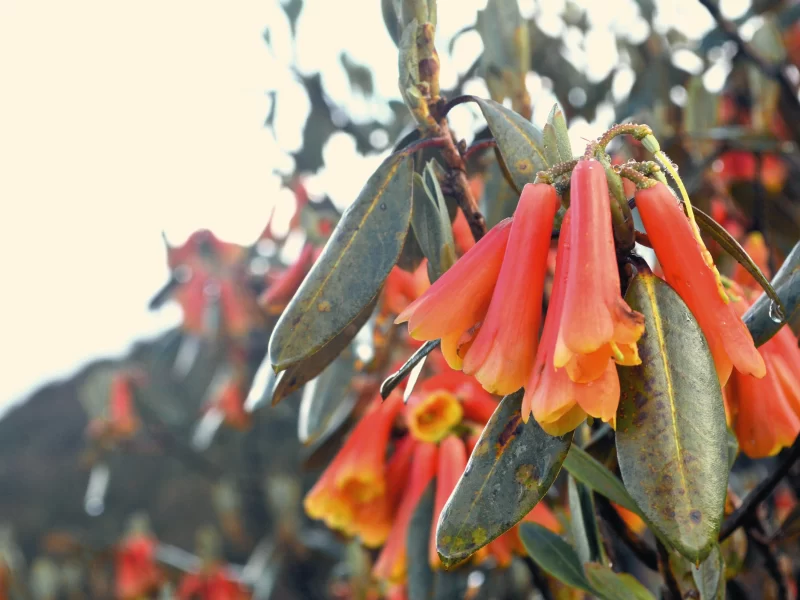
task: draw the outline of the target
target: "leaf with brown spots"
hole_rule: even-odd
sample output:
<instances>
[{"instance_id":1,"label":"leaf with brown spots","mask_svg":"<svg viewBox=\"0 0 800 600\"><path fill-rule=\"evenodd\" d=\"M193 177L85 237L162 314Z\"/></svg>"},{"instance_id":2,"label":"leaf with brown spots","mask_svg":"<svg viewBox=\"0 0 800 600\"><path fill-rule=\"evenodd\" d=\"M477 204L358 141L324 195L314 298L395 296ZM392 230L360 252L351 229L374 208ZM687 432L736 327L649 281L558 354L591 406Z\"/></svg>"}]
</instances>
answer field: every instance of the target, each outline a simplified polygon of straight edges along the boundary
<instances>
[{"instance_id":1,"label":"leaf with brown spots","mask_svg":"<svg viewBox=\"0 0 800 600\"><path fill-rule=\"evenodd\" d=\"M269 355L275 371L282 371L312 356L326 346L353 322L370 302L377 296L403 248L412 213L412 191L413 158L394 155L386 159L369 179L355 201L344 213L325 248L277 323L270 340Z\"/></svg>"},{"instance_id":2,"label":"leaf with brown spots","mask_svg":"<svg viewBox=\"0 0 800 600\"><path fill-rule=\"evenodd\" d=\"M546 493L558 474L571 444L572 434L561 437L553 437L545 433L533 419L523 424L520 414L522 395L521 390L504 398L487 424L471 456L465 471L442 512L437 531L437 549L445 565L457 564L511 528L527 515Z\"/></svg>"},{"instance_id":3,"label":"leaf with brown spots","mask_svg":"<svg viewBox=\"0 0 800 600\"><path fill-rule=\"evenodd\" d=\"M550 166L545 157L544 145L542 132L528 120L515 112L494 101L473 97L473 99L479 106L496 141L504 162L517 188L521 190L525 184L534 182L537 172L545 170Z\"/></svg>"},{"instance_id":4,"label":"leaf with brown spots","mask_svg":"<svg viewBox=\"0 0 800 600\"><path fill-rule=\"evenodd\" d=\"M645 315L645 332L638 344L642 365L619 368L621 395L617 419L616 444L620 469L625 486L651 525L669 545L692 562L701 562L711 551L719 535L727 487L728 470L727 431L720 386L706 340L690 311L675 291L666 283L652 274L640 274L634 279L625 297L631 308Z\"/></svg>"}]
</instances>

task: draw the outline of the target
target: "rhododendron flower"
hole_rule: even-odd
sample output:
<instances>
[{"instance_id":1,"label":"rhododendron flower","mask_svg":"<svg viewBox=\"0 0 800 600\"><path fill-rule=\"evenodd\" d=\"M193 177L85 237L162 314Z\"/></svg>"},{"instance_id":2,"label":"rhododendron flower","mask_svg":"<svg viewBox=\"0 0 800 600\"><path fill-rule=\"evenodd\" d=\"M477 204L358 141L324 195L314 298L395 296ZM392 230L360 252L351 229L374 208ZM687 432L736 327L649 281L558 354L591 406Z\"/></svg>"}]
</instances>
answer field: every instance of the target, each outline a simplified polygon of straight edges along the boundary
<instances>
[{"instance_id":1,"label":"rhododendron flower","mask_svg":"<svg viewBox=\"0 0 800 600\"><path fill-rule=\"evenodd\" d=\"M621 296L611 220L610 200L604 167L597 160L580 160L572 172L570 189L572 226L566 231L562 230L561 237L569 236L568 275L564 292L563 307L553 361L555 368L567 367L567 373L574 382L586 383L608 376L610 358L624 365L640 364L636 343L644 331L644 317L630 308ZM603 420L609 420L611 414L602 410Z\"/></svg>"},{"instance_id":2,"label":"rhododendron flower","mask_svg":"<svg viewBox=\"0 0 800 600\"><path fill-rule=\"evenodd\" d=\"M162 580L162 575L155 561L155 553L157 542L153 537L145 534L135 534L126 539L116 553L116 575L115 579L116 591L116 597L122 600L135 600L139 598L148 597L158 589Z\"/></svg>"},{"instance_id":3,"label":"rhododendron flower","mask_svg":"<svg viewBox=\"0 0 800 600\"><path fill-rule=\"evenodd\" d=\"M574 225L572 221L572 208L563 218L557 253L555 280L541 340L539 345L535 364L525 389L522 405L522 418L526 423L531 413L545 431L552 435L562 435L574 429L590 414L613 424L619 400L619 381L614 363L605 356L605 369L599 378L588 383L577 383L570 378L565 367L554 367L554 356L565 305L565 298L571 265L570 256L572 249L569 232Z\"/></svg>"},{"instance_id":4,"label":"rhododendron flower","mask_svg":"<svg viewBox=\"0 0 800 600\"><path fill-rule=\"evenodd\" d=\"M547 184L528 184L524 188L514 215L502 265L487 314L464 356L463 371L474 376L487 391L502 395L509 394L523 387L534 363L541 319L543 291L551 233L559 201L554 188Z\"/></svg>"},{"instance_id":5,"label":"rhododendron flower","mask_svg":"<svg viewBox=\"0 0 800 600\"><path fill-rule=\"evenodd\" d=\"M386 543L373 568L373 573L376 578L396 582L402 581L406 574L406 550L407 530L414 512L427 487L436 474L437 464L437 446L427 443L418 443L415 449L408 482Z\"/></svg>"},{"instance_id":6,"label":"rhododendron flower","mask_svg":"<svg viewBox=\"0 0 800 600\"><path fill-rule=\"evenodd\" d=\"M472 329L483 320L486 314L502 263L510 232L511 220L507 219L496 226L436 281L423 295L411 304L396 318L395 323L408 322L410 337L419 340L430 340L441 339L441 350L450 367L461 370L462 359L458 352L459 343L463 335Z\"/></svg>"},{"instance_id":7,"label":"rhododendron flower","mask_svg":"<svg viewBox=\"0 0 800 600\"><path fill-rule=\"evenodd\" d=\"M424 259L417 269L412 274L396 266L391 270L385 284L383 305L386 311L394 315L400 314L410 304L430 287L427 272L427 259Z\"/></svg>"},{"instance_id":8,"label":"rhododendron flower","mask_svg":"<svg viewBox=\"0 0 800 600\"><path fill-rule=\"evenodd\" d=\"M791 446L800 431L800 349L790 328L784 327L772 338L758 349L766 366L766 376L760 379L747 374L734 372L725 389L726 402L741 449L751 458L761 458L777 454L782 448ZM745 299L733 304L738 316L744 313L749 304Z\"/></svg>"},{"instance_id":9,"label":"rhododendron flower","mask_svg":"<svg viewBox=\"0 0 800 600\"><path fill-rule=\"evenodd\" d=\"M652 187L640 190L636 193L636 204L666 279L684 301L696 319L707 340L721 384L725 386L734 365L740 372L761 378L766 374L766 368L764 362L753 343L752 336L731 305L720 295L714 273L706 264L692 232L691 226L675 198L664 184L658 182Z\"/></svg>"},{"instance_id":10,"label":"rhododendron flower","mask_svg":"<svg viewBox=\"0 0 800 600\"><path fill-rule=\"evenodd\" d=\"M109 422L114 434L121 438L131 438L139 428L139 420L135 411L131 378L126 373L116 373L112 379L110 391L109 414Z\"/></svg>"},{"instance_id":11,"label":"rhododendron flower","mask_svg":"<svg viewBox=\"0 0 800 600\"><path fill-rule=\"evenodd\" d=\"M450 366L475 376L485 389L493 393L508 394L522 387L533 365L541 317L541 307L551 229L559 203L554 187L544 184L530 184L525 186L513 219L501 222L467 253L424 294L398 317L397 323L408 321L411 336L417 339L441 339L442 351Z\"/></svg>"},{"instance_id":12,"label":"rhododendron flower","mask_svg":"<svg viewBox=\"0 0 800 600\"><path fill-rule=\"evenodd\" d=\"M401 396L395 392L384 403L377 397L371 410L363 416L337 455L304 500L305 511L313 518L325 520L329 527L342 530L350 534L358 534L363 524L370 529L365 533L372 545L378 545L382 541L375 531L377 526L374 519L382 516L388 519L388 512L383 505L386 488L386 450L393 422L403 406ZM359 519L359 515L373 517Z\"/></svg>"},{"instance_id":13,"label":"rhododendron flower","mask_svg":"<svg viewBox=\"0 0 800 600\"><path fill-rule=\"evenodd\" d=\"M409 399L406 409L406 419L411 435L420 441L437 442L446 436L453 428L464 420L485 424L497 407L497 401L470 377L460 372L448 370L432 377L421 383Z\"/></svg>"},{"instance_id":14,"label":"rhododendron flower","mask_svg":"<svg viewBox=\"0 0 800 600\"><path fill-rule=\"evenodd\" d=\"M233 578L232 574L228 573L226 569L219 565L215 565L202 572L189 574L185 576L178 588L176 596L180 600L245 600L251 596L246 589Z\"/></svg>"},{"instance_id":15,"label":"rhododendron flower","mask_svg":"<svg viewBox=\"0 0 800 600\"><path fill-rule=\"evenodd\" d=\"M436 548L436 532L438 520L445 505L464 471L467 464L467 454L464 442L455 436L449 436L441 442L438 455L438 466L436 476L436 486L434 500L434 516L430 534L429 549L429 562L432 567L437 569L442 566Z\"/></svg>"}]
</instances>

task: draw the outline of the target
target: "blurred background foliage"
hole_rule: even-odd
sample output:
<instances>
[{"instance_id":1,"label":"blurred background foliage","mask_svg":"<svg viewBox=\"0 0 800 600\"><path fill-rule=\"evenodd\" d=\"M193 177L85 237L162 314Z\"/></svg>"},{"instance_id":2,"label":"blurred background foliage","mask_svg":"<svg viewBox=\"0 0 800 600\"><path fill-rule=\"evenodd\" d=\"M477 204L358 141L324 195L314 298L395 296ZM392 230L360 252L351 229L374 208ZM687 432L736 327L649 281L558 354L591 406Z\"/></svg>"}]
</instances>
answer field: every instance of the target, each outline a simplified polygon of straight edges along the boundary
<instances>
[{"instance_id":1,"label":"blurred background foliage","mask_svg":"<svg viewBox=\"0 0 800 600\"><path fill-rule=\"evenodd\" d=\"M115 561L130 537L145 527L159 540L155 554L167 581L165 595L190 574L216 564L256 598L333 598L366 574L364 553L302 515L301 498L338 446L363 397L374 393L392 329L375 314L328 379L310 393L329 393L324 420L309 424L303 389L275 407L248 413L244 405L265 355L271 329L345 207L390 148L414 135L414 123L397 89L396 28L390 0L361 3L308 3L286 0L264 31L265 50L275 59L264 85L270 101L264 122L286 153L285 159L263 168L280 174L286 187L282 221L274 220L251 246L230 245L200 231L182 246L166 250L172 277L154 296L152 308L177 300L184 311L183 325L158 337L137 343L123 360L93 362L68 380L47 384L0 420L0 598L102 598L115 596ZM574 140L590 139L612 124L629 120L648 123L680 169L696 204L738 234L759 230L778 256L785 256L798 237L800 143L800 3L788 0L755 0L748 2L624 0L609 3L490 0L477 10L463 10L458 0L439 0L438 39L444 98L466 93L496 99L542 125L554 102L562 106ZM492 152L474 152L468 166L490 226L511 213L517 201ZM797 511L787 489L764 508L775 527L770 540L796 555ZM765 554L740 581L750 597L775 597L779 590L759 590L761 569L794 581L797 564L772 564ZM451 129L468 145L489 135L477 108L458 106L450 112ZM741 497L768 471L770 462L741 459L730 486ZM356 364L374 365L348 394L342 391ZM328 36L313 38L303 28L311 19L327 19ZM636 149L618 149L620 159L635 157ZM791 473L789 488L796 488L800 473ZM726 548L744 562L744 549ZM594 448L598 459L609 449Z\"/></svg>"}]
</instances>

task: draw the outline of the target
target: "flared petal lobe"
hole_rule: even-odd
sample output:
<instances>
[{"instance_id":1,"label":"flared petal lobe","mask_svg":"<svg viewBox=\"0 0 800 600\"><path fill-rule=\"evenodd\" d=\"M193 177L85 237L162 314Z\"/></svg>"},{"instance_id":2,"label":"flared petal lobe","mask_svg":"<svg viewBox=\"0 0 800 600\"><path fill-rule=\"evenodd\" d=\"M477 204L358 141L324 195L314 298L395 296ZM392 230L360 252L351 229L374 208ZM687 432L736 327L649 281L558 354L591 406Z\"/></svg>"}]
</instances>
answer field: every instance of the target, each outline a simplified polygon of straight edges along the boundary
<instances>
[{"instance_id":1,"label":"flared petal lobe","mask_svg":"<svg viewBox=\"0 0 800 600\"><path fill-rule=\"evenodd\" d=\"M408 322L411 337L418 340L442 340L441 349L448 363L453 369L461 369L462 359L458 354L458 344L462 336L483 320L488 309L503 260L510 232L511 220L506 219L493 228L445 273L421 296L404 310L396 319L396 323Z\"/></svg>"},{"instance_id":2,"label":"flared petal lobe","mask_svg":"<svg viewBox=\"0 0 800 600\"><path fill-rule=\"evenodd\" d=\"M734 365L739 372L762 378L766 372L764 361L753 344L752 336L731 305L720 296L713 271L709 269L693 236L690 224L676 200L663 183L658 183L652 187L636 192L636 204L647 232L667 281L685 302L697 321L707 340L714 360L720 382L724 387Z\"/></svg>"},{"instance_id":3,"label":"flared petal lobe","mask_svg":"<svg viewBox=\"0 0 800 600\"><path fill-rule=\"evenodd\" d=\"M502 265L486 317L464 358L463 367L465 373L474 375L487 391L501 395L509 394L523 387L534 364L541 320L543 292L552 227L559 202L555 189L549 184L528 184L524 188L514 215Z\"/></svg>"},{"instance_id":4,"label":"flared petal lobe","mask_svg":"<svg viewBox=\"0 0 800 600\"><path fill-rule=\"evenodd\" d=\"M612 422L619 400L619 382L614 365L606 356L605 365L599 377L590 383L576 383L569 376L566 368L554 366L554 357L559 330L564 310L564 302L570 270L570 231L574 225L571 208L564 217L559 240L553 289L535 364L525 389L522 406L522 418L526 423L531 413L547 434L561 436L575 429L588 414Z\"/></svg>"}]
</instances>

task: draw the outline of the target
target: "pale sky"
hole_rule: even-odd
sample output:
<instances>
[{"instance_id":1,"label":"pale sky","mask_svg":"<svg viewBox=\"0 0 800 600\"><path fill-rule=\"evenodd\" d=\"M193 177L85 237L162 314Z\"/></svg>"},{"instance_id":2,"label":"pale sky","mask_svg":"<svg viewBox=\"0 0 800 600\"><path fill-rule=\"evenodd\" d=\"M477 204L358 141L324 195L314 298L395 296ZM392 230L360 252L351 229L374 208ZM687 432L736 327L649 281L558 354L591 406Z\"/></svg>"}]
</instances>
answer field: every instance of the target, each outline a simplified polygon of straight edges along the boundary
<instances>
[{"instance_id":1,"label":"pale sky","mask_svg":"<svg viewBox=\"0 0 800 600\"><path fill-rule=\"evenodd\" d=\"M380 117L385 98L396 98L396 53L380 18L379 0L309 0L298 24L298 47L294 55L286 21L276 0L137 0L0 0L0 192L4 229L0 238L4 292L0 301L0 406L15 400L54 377L67 375L91 358L121 355L133 340L154 335L179 320L174 305L150 314L146 302L167 278L161 232L179 244L194 230L207 226L223 239L247 244L263 229L273 202L290 203L272 170L292 170L287 152L297 147L308 103L287 69L293 57L303 72L323 71L325 87L333 99L367 118ZM353 199L382 156L355 157L352 141L343 134L334 137L325 151L329 168L308 183L312 191L325 190L342 206ZM633 0L617 0L622 13L608 11L609 4L583 0L594 28L581 58L587 71L603 75L616 61L612 30L637 25L626 20ZM355 61L377 67L375 103L351 94L337 57L344 48ZM439 0L440 44L473 19L486 0ZM663 1L662 23L679 23L694 36L706 31L712 22L694 0ZM456 59L442 61L445 88L482 50L477 34L466 34L456 46ZM533 120L541 124L553 102L535 75L529 82L536 107ZM266 91L279 88L276 137L262 125L270 106ZM558 30L563 1L542 2L542 23ZM467 138L476 122L471 112L454 110L454 127ZM574 123L572 137L595 137L604 123ZM722 6L733 16L749 4L744 0L726 0ZM524 14L537 9L535 0L520 0ZM268 49L261 35L269 26L273 51ZM355 20L342 16L342 6L360 16ZM357 20L369 24L357 31Z\"/></svg>"}]
</instances>

